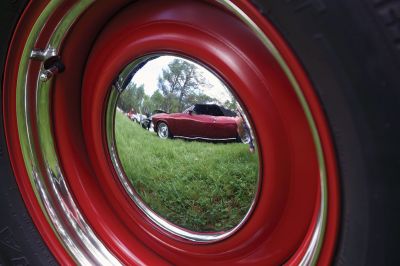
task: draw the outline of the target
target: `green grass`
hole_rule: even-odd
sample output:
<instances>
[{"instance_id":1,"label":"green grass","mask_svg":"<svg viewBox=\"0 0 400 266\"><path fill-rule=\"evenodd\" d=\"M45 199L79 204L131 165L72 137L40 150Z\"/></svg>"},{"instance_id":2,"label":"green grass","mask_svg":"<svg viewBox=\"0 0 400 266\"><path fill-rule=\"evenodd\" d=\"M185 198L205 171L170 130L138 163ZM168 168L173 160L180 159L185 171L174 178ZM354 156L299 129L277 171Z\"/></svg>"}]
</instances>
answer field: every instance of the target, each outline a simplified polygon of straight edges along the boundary
<instances>
[{"instance_id":1,"label":"green grass","mask_svg":"<svg viewBox=\"0 0 400 266\"><path fill-rule=\"evenodd\" d=\"M125 172L139 195L151 208L163 217L172 222L185 228L196 231L221 231L230 229L239 223L247 212L254 197L257 184L258 172L258 158L256 153L250 153L247 145L240 143L213 143L178 140L180 139L164 140L160 139L155 133L142 129L138 124L131 121L117 111L115 123L115 134L118 153Z\"/></svg>"}]
</instances>

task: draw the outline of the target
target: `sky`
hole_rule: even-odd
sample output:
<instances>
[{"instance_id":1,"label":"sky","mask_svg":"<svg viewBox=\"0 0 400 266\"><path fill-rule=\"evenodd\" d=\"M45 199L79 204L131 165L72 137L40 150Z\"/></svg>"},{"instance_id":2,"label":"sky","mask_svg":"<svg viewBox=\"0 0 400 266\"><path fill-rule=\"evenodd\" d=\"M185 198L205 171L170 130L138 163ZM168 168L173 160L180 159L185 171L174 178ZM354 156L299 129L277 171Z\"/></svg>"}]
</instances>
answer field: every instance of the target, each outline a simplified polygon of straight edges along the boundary
<instances>
[{"instance_id":1,"label":"sky","mask_svg":"<svg viewBox=\"0 0 400 266\"><path fill-rule=\"evenodd\" d=\"M161 74L163 68L167 68L168 64L178 57L173 56L169 56L165 55L167 56L162 56L150 61L135 74L131 81L135 83L140 86L142 83L144 86L145 94L151 96L157 89L158 78ZM204 94L217 99L222 103L227 100L231 100L231 94L229 91L217 77L209 71L203 67L193 62L188 60L189 62L193 63L200 68L203 75L208 81L208 83L212 85L210 88L204 87L202 89Z\"/></svg>"}]
</instances>

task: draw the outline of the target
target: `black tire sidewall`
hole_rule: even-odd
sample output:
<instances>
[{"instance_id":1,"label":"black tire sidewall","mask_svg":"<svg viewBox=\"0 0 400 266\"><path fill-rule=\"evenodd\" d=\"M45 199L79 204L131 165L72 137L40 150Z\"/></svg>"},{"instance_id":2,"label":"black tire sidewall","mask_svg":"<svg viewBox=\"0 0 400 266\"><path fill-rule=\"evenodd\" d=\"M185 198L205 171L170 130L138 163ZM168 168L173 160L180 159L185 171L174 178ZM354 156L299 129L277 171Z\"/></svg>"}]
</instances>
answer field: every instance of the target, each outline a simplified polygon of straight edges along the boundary
<instances>
[{"instance_id":1,"label":"black tire sidewall","mask_svg":"<svg viewBox=\"0 0 400 266\"><path fill-rule=\"evenodd\" d=\"M399 236L399 188L400 142L399 113L400 99L399 50L396 42L386 37L386 28L382 27L380 10L370 3L375 1L349 1L345 0L331 1L320 0L304 1L292 1L270 0L268 1L252 1L280 32L294 51L310 78L326 114L335 145L340 176L341 194L341 211L340 232L334 261L336 265L399 265L400 261L396 253ZM400 1L391 1L394 7L400 7Z\"/></svg>"},{"instance_id":2,"label":"black tire sidewall","mask_svg":"<svg viewBox=\"0 0 400 266\"><path fill-rule=\"evenodd\" d=\"M2 101L0 101L0 107L1 113L0 118L1 122L0 133L0 178L1 182L0 187L0 211L1 215L0 224L0 265L57 265L56 261L46 246L31 219L20 193L13 174L8 154L3 123L3 110ZM0 67L1 77L0 84L3 84L4 72L4 68L9 44L11 41L12 34L21 13L25 6L27 1L10 1L0 1ZM1 85L1 96L4 89Z\"/></svg>"}]
</instances>

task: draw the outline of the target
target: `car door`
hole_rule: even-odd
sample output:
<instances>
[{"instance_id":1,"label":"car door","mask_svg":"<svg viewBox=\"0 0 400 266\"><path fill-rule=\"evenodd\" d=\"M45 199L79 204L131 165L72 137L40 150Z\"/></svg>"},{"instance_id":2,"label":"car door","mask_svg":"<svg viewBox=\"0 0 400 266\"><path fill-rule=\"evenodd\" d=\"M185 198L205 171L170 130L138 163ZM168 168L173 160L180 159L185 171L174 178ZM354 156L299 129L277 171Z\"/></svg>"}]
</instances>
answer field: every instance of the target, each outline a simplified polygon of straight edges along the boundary
<instances>
[{"instance_id":1,"label":"car door","mask_svg":"<svg viewBox=\"0 0 400 266\"><path fill-rule=\"evenodd\" d=\"M213 120L212 116L192 113L190 114L183 114L179 117L179 121L177 126L179 127L179 132L181 137L194 138L207 138L208 136L208 131L210 131Z\"/></svg>"},{"instance_id":2,"label":"car door","mask_svg":"<svg viewBox=\"0 0 400 266\"><path fill-rule=\"evenodd\" d=\"M237 134L237 126L234 118L232 117L220 116L215 116L213 122L211 130L209 131L209 135L210 135L215 139L227 139L236 138Z\"/></svg>"}]
</instances>

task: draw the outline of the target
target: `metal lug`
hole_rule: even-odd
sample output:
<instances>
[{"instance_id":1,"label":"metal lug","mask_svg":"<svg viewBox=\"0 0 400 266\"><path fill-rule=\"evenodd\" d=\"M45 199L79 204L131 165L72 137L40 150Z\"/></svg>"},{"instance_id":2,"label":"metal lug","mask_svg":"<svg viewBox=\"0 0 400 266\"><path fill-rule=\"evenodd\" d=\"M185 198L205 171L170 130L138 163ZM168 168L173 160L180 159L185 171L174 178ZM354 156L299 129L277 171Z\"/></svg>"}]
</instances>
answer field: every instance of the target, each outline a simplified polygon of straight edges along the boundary
<instances>
[{"instance_id":1,"label":"metal lug","mask_svg":"<svg viewBox=\"0 0 400 266\"><path fill-rule=\"evenodd\" d=\"M40 77L39 77L42 82L45 82L52 78L55 75L64 71L65 67L61 60L59 56L51 56L43 62L43 68L40 74Z\"/></svg>"},{"instance_id":2,"label":"metal lug","mask_svg":"<svg viewBox=\"0 0 400 266\"><path fill-rule=\"evenodd\" d=\"M44 50L42 49L36 49L32 50L30 57L31 59L40 61L44 61L52 57L57 56L57 52L55 48L49 47L48 48Z\"/></svg>"}]
</instances>

